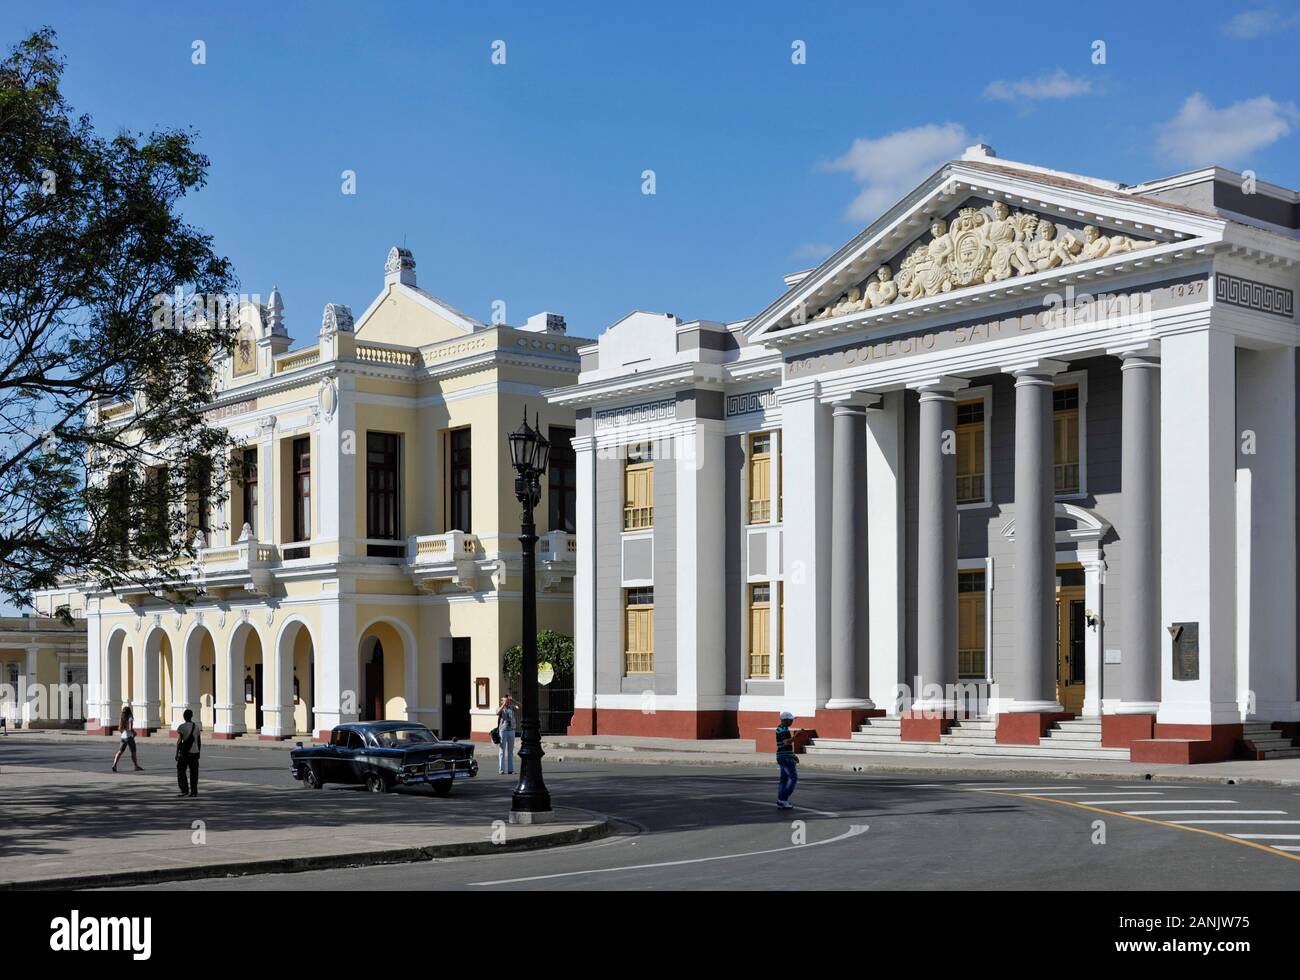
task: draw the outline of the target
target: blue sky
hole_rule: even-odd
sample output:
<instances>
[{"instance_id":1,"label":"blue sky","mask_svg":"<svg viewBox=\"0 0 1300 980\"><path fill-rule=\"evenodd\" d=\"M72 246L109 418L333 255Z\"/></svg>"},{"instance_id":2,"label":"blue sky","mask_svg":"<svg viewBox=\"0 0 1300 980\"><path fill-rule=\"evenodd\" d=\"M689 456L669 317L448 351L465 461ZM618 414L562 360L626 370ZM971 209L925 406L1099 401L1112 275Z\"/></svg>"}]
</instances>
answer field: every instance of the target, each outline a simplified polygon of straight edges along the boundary
<instances>
[{"instance_id":1,"label":"blue sky","mask_svg":"<svg viewBox=\"0 0 1300 980\"><path fill-rule=\"evenodd\" d=\"M295 341L312 342L326 301L364 309L380 288L386 249L404 240L416 255L420 285L483 321L501 299L513 324L544 308L566 314L571 332L590 337L634 307L727 321L754 314L780 292L782 274L814 264L942 161L979 139L1007 158L1133 182L1217 162L1300 188L1298 6L1218 3L958 4L621 4L362 2L168 4L118 1L6 5L0 16L6 46L44 23L56 28L68 64L64 94L103 130L193 126L212 161L209 185L184 205L189 218L215 235L218 249L233 260L244 291L265 294L278 282ZM642 171L655 170L656 194L642 194ZM356 195L340 192L345 169L356 173ZM792 64L793 42L806 42L806 64ZM205 42L206 64L192 64L194 41ZM496 40L505 41L505 65L491 63ZM1105 64L1093 64L1093 42L1105 42Z\"/></svg>"}]
</instances>

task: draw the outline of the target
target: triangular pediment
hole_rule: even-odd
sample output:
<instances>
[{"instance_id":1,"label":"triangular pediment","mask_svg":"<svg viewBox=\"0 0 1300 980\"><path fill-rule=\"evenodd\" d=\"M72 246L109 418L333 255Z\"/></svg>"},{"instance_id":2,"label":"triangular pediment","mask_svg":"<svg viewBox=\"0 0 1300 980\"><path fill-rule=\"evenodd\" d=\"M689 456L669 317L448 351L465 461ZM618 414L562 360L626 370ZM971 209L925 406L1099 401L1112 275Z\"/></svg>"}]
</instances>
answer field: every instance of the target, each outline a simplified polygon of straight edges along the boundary
<instances>
[{"instance_id":1,"label":"triangular pediment","mask_svg":"<svg viewBox=\"0 0 1300 980\"><path fill-rule=\"evenodd\" d=\"M1050 282L1075 273L1088 274L1100 267L1130 261L1136 264L1222 232L1222 221L1216 216L1174 204L1122 192L1117 185L1083 179L1067 180L1005 167L956 160L940 170L812 272L799 276L786 294L749 322L745 332L751 340L822 324L909 315L938 303L961 305Z\"/></svg>"}]
</instances>

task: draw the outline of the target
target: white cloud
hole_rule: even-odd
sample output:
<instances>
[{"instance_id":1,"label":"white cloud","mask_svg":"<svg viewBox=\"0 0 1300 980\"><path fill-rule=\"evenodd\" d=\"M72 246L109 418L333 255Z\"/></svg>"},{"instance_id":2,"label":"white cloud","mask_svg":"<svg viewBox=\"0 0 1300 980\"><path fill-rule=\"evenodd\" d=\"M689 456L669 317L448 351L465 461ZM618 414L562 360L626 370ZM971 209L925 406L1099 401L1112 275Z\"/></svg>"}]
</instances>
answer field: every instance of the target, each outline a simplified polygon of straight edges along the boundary
<instances>
[{"instance_id":1,"label":"white cloud","mask_svg":"<svg viewBox=\"0 0 1300 980\"><path fill-rule=\"evenodd\" d=\"M1217 110L1198 92L1186 99L1179 111L1171 120L1157 126L1157 149L1162 156L1175 163L1191 166L1215 164L1232 165L1242 162L1252 153L1274 143L1290 133L1293 125L1300 121L1300 112L1294 103L1276 101L1266 95L1241 101Z\"/></svg>"},{"instance_id":2,"label":"white cloud","mask_svg":"<svg viewBox=\"0 0 1300 980\"><path fill-rule=\"evenodd\" d=\"M1223 27L1223 33L1240 40L1251 40L1278 31L1287 29L1300 23L1300 13L1283 14L1275 8L1269 7L1244 11L1231 18Z\"/></svg>"},{"instance_id":3,"label":"white cloud","mask_svg":"<svg viewBox=\"0 0 1300 980\"><path fill-rule=\"evenodd\" d=\"M792 254L792 258L814 260L819 263L835 251L837 246L824 243L804 243L797 247Z\"/></svg>"},{"instance_id":4,"label":"white cloud","mask_svg":"<svg viewBox=\"0 0 1300 980\"><path fill-rule=\"evenodd\" d=\"M990 83L984 91L984 97L1004 101L1039 100L1068 98L1088 93L1092 88L1092 81L1080 77L1072 76L1059 67L1055 72L1042 74L1036 77L1009 81L997 80Z\"/></svg>"},{"instance_id":5,"label":"white cloud","mask_svg":"<svg viewBox=\"0 0 1300 980\"><path fill-rule=\"evenodd\" d=\"M960 156L962 150L972 142L963 126L950 122L942 124L930 124L889 134L875 139L856 138L846 153L824 165L825 169L835 172L847 172L864 186L848 209L847 217L856 220L867 221L876 217L906 194L943 163Z\"/></svg>"}]
</instances>

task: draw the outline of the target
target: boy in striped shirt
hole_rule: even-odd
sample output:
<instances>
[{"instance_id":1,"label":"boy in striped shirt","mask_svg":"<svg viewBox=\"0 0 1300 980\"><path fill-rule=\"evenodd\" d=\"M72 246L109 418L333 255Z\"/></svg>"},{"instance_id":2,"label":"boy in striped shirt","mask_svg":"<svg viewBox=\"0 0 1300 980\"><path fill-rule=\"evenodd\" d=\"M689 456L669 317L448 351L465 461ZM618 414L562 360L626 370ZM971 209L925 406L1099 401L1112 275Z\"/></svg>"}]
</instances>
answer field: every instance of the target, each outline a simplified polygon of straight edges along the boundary
<instances>
[{"instance_id":1,"label":"boy in striped shirt","mask_svg":"<svg viewBox=\"0 0 1300 980\"><path fill-rule=\"evenodd\" d=\"M797 761L790 724L795 719L792 713L785 711L780 714L780 722L775 731L776 747L776 757L779 769L779 779L777 807L783 809L794 809L789 800L798 782Z\"/></svg>"}]
</instances>

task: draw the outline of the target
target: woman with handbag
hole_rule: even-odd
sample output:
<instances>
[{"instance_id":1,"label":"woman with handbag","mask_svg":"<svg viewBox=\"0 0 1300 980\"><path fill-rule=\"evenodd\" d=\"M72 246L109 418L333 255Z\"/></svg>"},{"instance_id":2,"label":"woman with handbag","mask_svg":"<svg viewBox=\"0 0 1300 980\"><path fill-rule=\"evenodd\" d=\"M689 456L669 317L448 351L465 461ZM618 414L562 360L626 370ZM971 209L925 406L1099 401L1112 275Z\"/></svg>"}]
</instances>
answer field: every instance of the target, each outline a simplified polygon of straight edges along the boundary
<instances>
[{"instance_id":1,"label":"woman with handbag","mask_svg":"<svg viewBox=\"0 0 1300 980\"><path fill-rule=\"evenodd\" d=\"M512 696L508 694L502 698L497 714L497 726L494 739L498 744L498 752L499 774L514 773L514 745L517 726Z\"/></svg>"},{"instance_id":2,"label":"woman with handbag","mask_svg":"<svg viewBox=\"0 0 1300 980\"><path fill-rule=\"evenodd\" d=\"M125 752L129 749L134 767L136 771L142 771L143 767L139 765L135 738L133 713L129 704L124 704L120 715L119 726L121 733L121 743L112 763L112 771L117 772L117 766Z\"/></svg>"}]
</instances>

